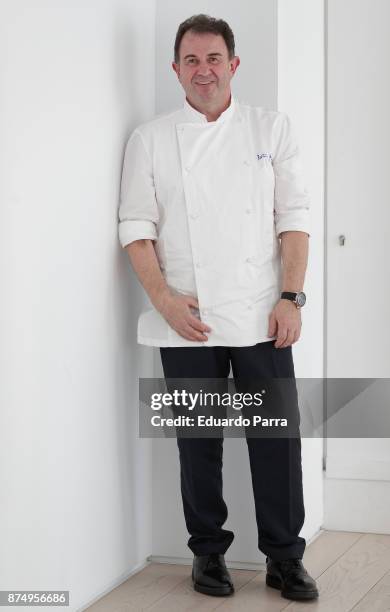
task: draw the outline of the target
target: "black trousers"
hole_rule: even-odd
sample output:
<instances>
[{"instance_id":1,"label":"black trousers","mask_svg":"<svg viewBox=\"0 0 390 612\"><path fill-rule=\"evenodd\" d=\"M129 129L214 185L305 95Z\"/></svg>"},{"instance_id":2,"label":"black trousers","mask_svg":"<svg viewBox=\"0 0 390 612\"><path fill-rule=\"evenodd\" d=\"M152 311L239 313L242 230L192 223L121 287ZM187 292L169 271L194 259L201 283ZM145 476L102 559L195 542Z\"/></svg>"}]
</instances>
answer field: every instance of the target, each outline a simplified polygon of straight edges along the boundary
<instances>
[{"instance_id":1,"label":"black trousers","mask_svg":"<svg viewBox=\"0 0 390 612\"><path fill-rule=\"evenodd\" d=\"M291 558L302 558L306 544L305 539L298 535L303 525L305 516L302 483L301 440L299 435L295 437L246 437L248 448L258 532L258 549L275 560ZM218 437L177 437L180 462L181 490L185 520L189 535L188 546L195 555L203 555L215 552L224 554L234 539L234 532L222 528L229 513L223 497L222 476L223 454L223 436ZM276 349L273 340L246 347L161 347L160 351L165 378L228 378L231 362L233 379L252 378L295 378L292 347Z\"/></svg>"}]
</instances>

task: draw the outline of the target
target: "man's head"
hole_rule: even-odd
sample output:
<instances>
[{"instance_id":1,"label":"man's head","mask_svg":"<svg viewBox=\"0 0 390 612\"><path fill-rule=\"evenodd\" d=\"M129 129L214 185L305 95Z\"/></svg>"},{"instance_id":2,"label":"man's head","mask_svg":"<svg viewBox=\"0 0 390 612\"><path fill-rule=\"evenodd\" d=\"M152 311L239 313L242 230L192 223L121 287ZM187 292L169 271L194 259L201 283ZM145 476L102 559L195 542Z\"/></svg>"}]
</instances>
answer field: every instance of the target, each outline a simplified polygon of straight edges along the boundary
<instances>
[{"instance_id":1,"label":"man's head","mask_svg":"<svg viewBox=\"0 0 390 612\"><path fill-rule=\"evenodd\" d=\"M212 110L225 107L230 97L230 82L240 62L239 57L235 56L235 44L233 32L225 21L201 14L193 16L181 23L177 31L174 49L174 61L172 65L185 92L188 100L201 111Z\"/></svg>"}]
</instances>

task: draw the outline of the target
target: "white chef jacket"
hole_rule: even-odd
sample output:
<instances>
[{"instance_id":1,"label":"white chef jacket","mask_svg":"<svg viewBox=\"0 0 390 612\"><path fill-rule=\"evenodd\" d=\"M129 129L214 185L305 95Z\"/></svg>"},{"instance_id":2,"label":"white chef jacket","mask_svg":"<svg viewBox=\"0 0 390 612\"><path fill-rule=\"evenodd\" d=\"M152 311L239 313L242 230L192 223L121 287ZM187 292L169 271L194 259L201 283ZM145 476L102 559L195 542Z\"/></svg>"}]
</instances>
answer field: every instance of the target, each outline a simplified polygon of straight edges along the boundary
<instances>
[{"instance_id":1,"label":"white chef jacket","mask_svg":"<svg viewBox=\"0 0 390 612\"><path fill-rule=\"evenodd\" d=\"M152 239L164 279L172 291L197 297L199 304L199 318L211 327L207 341L192 341L181 337L155 308L149 307L142 312L138 320L138 343L152 346L248 346L276 338L267 336L269 315L281 296L280 232L296 229L309 234L309 196L304 184L298 150L288 114L240 103L232 93L229 107L212 123L185 100L182 108L136 127L128 140L124 157L119 210L119 240L123 248L137 239Z\"/></svg>"}]
</instances>

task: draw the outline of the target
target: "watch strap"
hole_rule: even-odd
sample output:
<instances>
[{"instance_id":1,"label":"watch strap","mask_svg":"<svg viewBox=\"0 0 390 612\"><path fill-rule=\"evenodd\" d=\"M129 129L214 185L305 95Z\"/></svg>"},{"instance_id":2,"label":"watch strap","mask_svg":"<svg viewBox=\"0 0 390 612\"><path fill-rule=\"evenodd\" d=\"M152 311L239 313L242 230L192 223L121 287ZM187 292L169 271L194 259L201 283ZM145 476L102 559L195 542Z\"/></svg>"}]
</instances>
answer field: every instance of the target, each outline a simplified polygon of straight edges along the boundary
<instances>
[{"instance_id":1,"label":"watch strap","mask_svg":"<svg viewBox=\"0 0 390 612\"><path fill-rule=\"evenodd\" d=\"M297 292L282 292L281 295L281 299L287 299L292 301L296 301L295 300L297 296Z\"/></svg>"}]
</instances>

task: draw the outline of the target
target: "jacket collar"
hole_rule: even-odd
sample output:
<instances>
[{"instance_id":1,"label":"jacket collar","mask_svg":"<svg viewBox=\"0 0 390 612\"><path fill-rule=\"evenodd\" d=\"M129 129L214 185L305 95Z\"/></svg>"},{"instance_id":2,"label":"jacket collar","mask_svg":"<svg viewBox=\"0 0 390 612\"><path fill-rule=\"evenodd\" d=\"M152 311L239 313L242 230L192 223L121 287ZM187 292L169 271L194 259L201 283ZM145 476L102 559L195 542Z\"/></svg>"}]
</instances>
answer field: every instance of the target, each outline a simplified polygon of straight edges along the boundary
<instances>
[{"instance_id":1,"label":"jacket collar","mask_svg":"<svg viewBox=\"0 0 390 612\"><path fill-rule=\"evenodd\" d=\"M231 97L230 104L226 110L222 112L215 122L208 122L206 115L195 109L187 100L185 97L183 108L186 118L189 121L196 123L221 123L232 116L235 110L236 106L236 100L231 92Z\"/></svg>"}]
</instances>

